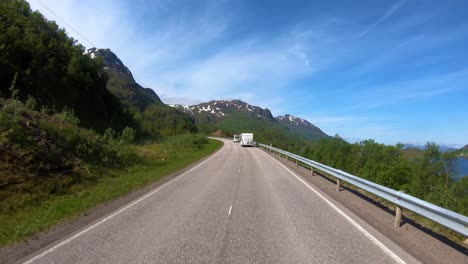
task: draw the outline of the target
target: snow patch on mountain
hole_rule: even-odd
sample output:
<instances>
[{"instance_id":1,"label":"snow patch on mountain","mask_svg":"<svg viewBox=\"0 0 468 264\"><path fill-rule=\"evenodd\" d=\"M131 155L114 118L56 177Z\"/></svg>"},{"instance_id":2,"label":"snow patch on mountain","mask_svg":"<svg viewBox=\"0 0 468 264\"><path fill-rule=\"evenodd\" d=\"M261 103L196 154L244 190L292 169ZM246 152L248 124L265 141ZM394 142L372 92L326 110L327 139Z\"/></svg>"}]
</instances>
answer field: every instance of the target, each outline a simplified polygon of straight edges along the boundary
<instances>
[{"instance_id":1,"label":"snow patch on mountain","mask_svg":"<svg viewBox=\"0 0 468 264\"><path fill-rule=\"evenodd\" d=\"M313 126L311 123L306 120L287 114L285 115L276 117L277 120L281 121L285 121L293 125L300 126Z\"/></svg>"}]
</instances>

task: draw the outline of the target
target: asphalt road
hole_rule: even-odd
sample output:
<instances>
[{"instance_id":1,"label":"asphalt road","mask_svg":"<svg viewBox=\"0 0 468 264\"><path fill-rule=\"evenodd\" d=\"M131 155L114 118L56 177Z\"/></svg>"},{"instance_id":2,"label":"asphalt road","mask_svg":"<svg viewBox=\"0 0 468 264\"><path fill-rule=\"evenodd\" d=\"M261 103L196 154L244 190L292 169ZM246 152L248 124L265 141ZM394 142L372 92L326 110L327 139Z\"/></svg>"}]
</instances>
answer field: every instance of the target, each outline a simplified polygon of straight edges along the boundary
<instances>
[{"instance_id":1,"label":"asphalt road","mask_svg":"<svg viewBox=\"0 0 468 264\"><path fill-rule=\"evenodd\" d=\"M254 148L242 148L238 145L225 140L225 146L217 153L202 163L162 186L51 246L24 259L28 263L406 263L417 262L394 244L390 243L375 231L370 230L353 216L342 210L326 197L260 149Z\"/></svg>"}]
</instances>

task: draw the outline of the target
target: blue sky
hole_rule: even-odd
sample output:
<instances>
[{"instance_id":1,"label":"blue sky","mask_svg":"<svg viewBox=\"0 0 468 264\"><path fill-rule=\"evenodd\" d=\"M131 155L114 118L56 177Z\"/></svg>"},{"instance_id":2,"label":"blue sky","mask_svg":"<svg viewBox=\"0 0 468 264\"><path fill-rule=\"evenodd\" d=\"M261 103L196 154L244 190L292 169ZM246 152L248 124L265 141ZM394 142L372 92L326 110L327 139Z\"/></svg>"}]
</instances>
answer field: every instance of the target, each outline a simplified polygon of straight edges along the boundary
<instances>
[{"instance_id":1,"label":"blue sky","mask_svg":"<svg viewBox=\"0 0 468 264\"><path fill-rule=\"evenodd\" d=\"M111 48L130 69L140 84L154 89L166 103L192 104L217 99L239 99L271 110L274 115L290 114L307 119L330 135L339 134L350 141L371 138L388 145L399 142L421 144L431 140L441 144L457 146L468 145L468 70L468 1L434 0L324 1L171 1L62 0L29 0L32 7L63 27L85 47ZM39 2L41 2L67 23L62 22ZM82 34L87 40L75 32L69 25Z\"/></svg>"}]
</instances>

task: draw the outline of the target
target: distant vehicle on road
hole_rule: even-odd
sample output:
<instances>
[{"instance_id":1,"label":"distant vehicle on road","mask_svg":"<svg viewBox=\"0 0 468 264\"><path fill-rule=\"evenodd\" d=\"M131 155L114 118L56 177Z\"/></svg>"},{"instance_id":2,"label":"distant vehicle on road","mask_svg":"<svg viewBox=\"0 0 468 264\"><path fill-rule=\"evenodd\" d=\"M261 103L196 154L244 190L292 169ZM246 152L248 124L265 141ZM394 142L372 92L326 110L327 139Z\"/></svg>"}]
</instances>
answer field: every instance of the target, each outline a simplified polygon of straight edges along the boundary
<instances>
[{"instance_id":1,"label":"distant vehicle on road","mask_svg":"<svg viewBox=\"0 0 468 264\"><path fill-rule=\"evenodd\" d=\"M241 141L241 136L239 135L234 135L233 138L233 142L237 143Z\"/></svg>"},{"instance_id":2,"label":"distant vehicle on road","mask_svg":"<svg viewBox=\"0 0 468 264\"><path fill-rule=\"evenodd\" d=\"M249 146L253 146L253 133L243 133L239 136L241 136L241 138L240 142L242 147Z\"/></svg>"}]
</instances>

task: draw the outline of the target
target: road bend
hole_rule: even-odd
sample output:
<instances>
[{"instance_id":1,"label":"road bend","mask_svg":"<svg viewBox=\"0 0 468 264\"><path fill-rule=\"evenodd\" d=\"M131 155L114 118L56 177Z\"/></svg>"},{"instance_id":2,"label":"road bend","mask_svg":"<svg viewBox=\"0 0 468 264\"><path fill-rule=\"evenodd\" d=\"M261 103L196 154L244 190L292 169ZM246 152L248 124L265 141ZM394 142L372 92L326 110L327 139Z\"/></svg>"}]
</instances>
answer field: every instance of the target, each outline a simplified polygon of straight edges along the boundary
<instances>
[{"instance_id":1,"label":"road bend","mask_svg":"<svg viewBox=\"0 0 468 264\"><path fill-rule=\"evenodd\" d=\"M414 259L406 257L401 249L381 241L378 234L373 234L341 210L319 192L260 149L243 147L225 139L223 148L208 159L165 184L50 246L25 258L20 262L31 263L310 263L415 263Z\"/></svg>"}]
</instances>

